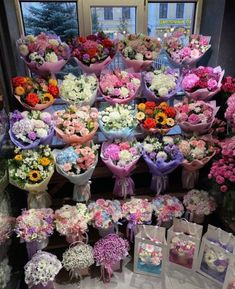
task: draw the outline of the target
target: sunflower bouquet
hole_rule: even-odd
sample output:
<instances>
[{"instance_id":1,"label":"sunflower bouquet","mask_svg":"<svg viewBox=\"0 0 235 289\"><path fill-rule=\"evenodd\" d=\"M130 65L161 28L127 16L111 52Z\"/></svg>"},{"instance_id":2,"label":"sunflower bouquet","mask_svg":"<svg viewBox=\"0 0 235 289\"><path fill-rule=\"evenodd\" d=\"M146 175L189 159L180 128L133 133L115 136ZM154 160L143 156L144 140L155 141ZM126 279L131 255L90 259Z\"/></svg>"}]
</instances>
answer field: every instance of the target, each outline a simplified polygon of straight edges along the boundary
<instances>
[{"instance_id":1,"label":"sunflower bouquet","mask_svg":"<svg viewBox=\"0 0 235 289\"><path fill-rule=\"evenodd\" d=\"M28 208L41 208L50 206L50 197L47 191L47 187L50 180L54 172L54 161L49 146L39 146L37 150L22 150L19 148L15 148L15 156L9 160L9 182L13 185L21 189L25 190L29 192L28 199Z\"/></svg>"}]
</instances>

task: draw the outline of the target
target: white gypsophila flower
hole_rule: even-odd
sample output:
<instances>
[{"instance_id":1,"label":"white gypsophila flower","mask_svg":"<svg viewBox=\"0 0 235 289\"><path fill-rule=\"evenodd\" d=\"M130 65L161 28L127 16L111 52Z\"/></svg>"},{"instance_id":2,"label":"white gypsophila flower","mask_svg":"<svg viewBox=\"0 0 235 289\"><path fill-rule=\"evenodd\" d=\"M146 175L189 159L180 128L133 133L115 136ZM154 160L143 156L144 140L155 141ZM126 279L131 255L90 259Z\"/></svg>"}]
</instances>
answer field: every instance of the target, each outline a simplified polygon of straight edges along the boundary
<instances>
[{"instance_id":1,"label":"white gypsophila flower","mask_svg":"<svg viewBox=\"0 0 235 289\"><path fill-rule=\"evenodd\" d=\"M129 94L129 90L127 88L123 87L120 88L121 95L122 97L127 98Z\"/></svg>"},{"instance_id":2,"label":"white gypsophila flower","mask_svg":"<svg viewBox=\"0 0 235 289\"><path fill-rule=\"evenodd\" d=\"M11 267L8 264L8 259L4 259L1 263L0 261L0 288L2 289L6 288L7 285L10 280L11 271Z\"/></svg>"},{"instance_id":3,"label":"white gypsophila flower","mask_svg":"<svg viewBox=\"0 0 235 289\"><path fill-rule=\"evenodd\" d=\"M37 53L38 52L34 52L30 54L29 55L29 59L32 61L34 61L40 64L43 64L45 62L42 56Z\"/></svg>"},{"instance_id":4,"label":"white gypsophila flower","mask_svg":"<svg viewBox=\"0 0 235 289\"><path fill-rule=\"evenodd\" d=\"M45 56L45 61L53 63L56 63L58 60L58 58L55 52L49 52L51 53L47 53Z\"/></svg>"},{"instance_id":5,"label":"white gypsophila flower","mask_svg":"<svg viewBox=\"0 0 235 289\"><path fill-rule=\"evenodd\" d=\"M167 160L167 154L163 151L161 151L157 153L157 159L163 159L164 161Z\"/></svg>"},{"instance_id":6,"label":"white gypsophila flower","mask_svg":"<svg viewBox=\"0 0 235 289\"><path fill-rule=\"evenodd\" d=\"M36 131L36 133L39 138L43 138L47 137L48 133L46 129L41 128L37 128Z\"/></svg>"},{"instance_id":7,"label":"white gypsophila flower","mask_svg":"<svg viewBox=\"0 0 235 289\"><path fill-rule=\"evenodd\" d=\"M135 58L137 60L143 60L144 58L143 54L139 53L136 53Z\"/></svg>"}]
</instances>

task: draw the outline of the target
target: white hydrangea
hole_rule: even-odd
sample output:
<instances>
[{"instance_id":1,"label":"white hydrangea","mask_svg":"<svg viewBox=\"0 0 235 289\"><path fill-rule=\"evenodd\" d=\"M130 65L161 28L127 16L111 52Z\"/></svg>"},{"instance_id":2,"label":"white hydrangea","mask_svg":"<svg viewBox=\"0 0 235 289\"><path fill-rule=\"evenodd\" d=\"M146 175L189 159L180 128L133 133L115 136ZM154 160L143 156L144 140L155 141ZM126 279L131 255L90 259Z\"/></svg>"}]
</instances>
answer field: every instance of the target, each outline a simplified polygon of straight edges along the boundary
<instances>
[{"instance_id":1,"label":"white hydrangea","mask_svg":"<svg viewBox=\"0 0 235 289\"><path fill-rule=\"evenodd\" d=\"M58 58L55 52L49 52L51 53L47 53L45 56L45 60L46 62L55 63L58 61Z\"/></svg>"}]
</instances>

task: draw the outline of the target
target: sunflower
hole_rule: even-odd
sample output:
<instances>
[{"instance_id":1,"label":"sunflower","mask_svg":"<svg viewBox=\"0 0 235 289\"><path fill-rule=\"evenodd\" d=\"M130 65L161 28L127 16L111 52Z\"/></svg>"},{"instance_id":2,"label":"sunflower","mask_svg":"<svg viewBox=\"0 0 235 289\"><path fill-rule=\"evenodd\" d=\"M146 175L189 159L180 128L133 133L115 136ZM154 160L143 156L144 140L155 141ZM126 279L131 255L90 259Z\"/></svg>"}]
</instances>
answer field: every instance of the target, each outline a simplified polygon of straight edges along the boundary
<instances>
[{"instance_id":1,"label":"sunflower","mask_svg":"<svg viewBox=\"0 0 235 289\"><path fill-rule=\"evenodd\" d=\"M48 166L51 162L51 160L50 159L46 157L43 157L39 159L39 163L43 166Z\"/></svg>"},{"instance_id":2,"label":"sunflower","mask_svg":"<svg viewBox=\"0 0 235 289\"><path fill-rule=\"evenodd\" d=\"M169 106L167 102L164 102L160 103L158 107L164 110Z\"/></svg>"},{"instance_id":3,"label":"sunflower","mask_svg":"<svg viewBox=\"0 0 235 289\"><path fill-rule=\"evenodd\" d=\"M15 160L18 161L22 161L23 159L22 155L21 154L17 154L15 157Z\"/></svg>"},{"instance_id":4,"label":"sunflower","mask_svg":"<svg viewBox=\"0 0 235 289\"><path fill-rule=\"evenodd\" d=\"M16 95L22 96L25 92L25 89L21 86L19 86L15 88L15 91Z\"/></svg>"},{"instance_id":5,"label":"sunflower","mask_svg":"<svg viewBox=\"0 0 235 289\"><path fill-rule=\"evenodd\" d=\"M136 114L136 119L140 121L145 119L145 114L141 111Z\"/></svg>"},{"instance_id":6,"label":"sunflower","mask_svg":"<svg viewBox=\"0 0 235 289\"><path fill-rule=\"evenodd\" d=\"M54 97L49 93L45 93L44 95L43 93L42 102L43 103L45 103L53 101Z\"/></svg>"},{"instance_id":7,"label":"sunflower","mask_svg":"<svg viewBox=\"0 0 235 289\"><path fill-rule=\"evenodd\" d=\"M39 171L35 170L33 170L29 172L29 178L32 182L36 182L40 180L41 179L41 175Z\"/></svg>"},{"instance_id":8,"label":"sunflower","mask_svg":"<svg viewBox=\"0 0 235 289\"><path fill-rule=\"evenodd\" d=\"M170 118L167 118L166 120L166 124L171 127L172 127L176 124L175 123L174 119Z\"/></svg>"},{"instance_id":9,"label":"sunflower","mask_svg":"<svg viewBox=\"0 0 235 289\"><path fill-rule=\"evenodd\" d=\"M50 84L54 86L57 86L57 80L55 79L50 79L49 81L49 85Z\"/></svg>"},{"instance_id":10,"label":"sunflower","mask_svg":"<svg viewBox=\"0 0 235 289\"><path fill-rule=\"evenodd\" d=\"M139 103L141 104L137 104L139 105L137 106L140 111L144 111L146 107L147 106L143 103Z\"/></svg>"},{"instance_id":11,"label":"sunflower","mask_svg":"<svg viewBox=\"0 0 235 289\"><path fill-rule=\"evenodd\" d=\"M157 123L158 124L165 125L166 124L167 116L166 114L162 112L158 112L155 117L155 119Z\"/></svg>"}]
</instances>

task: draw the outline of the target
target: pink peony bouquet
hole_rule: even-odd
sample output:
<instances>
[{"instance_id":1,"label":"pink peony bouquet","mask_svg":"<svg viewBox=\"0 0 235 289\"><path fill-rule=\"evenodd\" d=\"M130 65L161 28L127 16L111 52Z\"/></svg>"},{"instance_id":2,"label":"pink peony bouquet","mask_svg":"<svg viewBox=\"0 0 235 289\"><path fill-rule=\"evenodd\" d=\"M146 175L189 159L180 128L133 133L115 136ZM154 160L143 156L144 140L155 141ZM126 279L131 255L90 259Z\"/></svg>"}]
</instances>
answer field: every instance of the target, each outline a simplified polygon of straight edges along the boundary
<instances>
[{"instance_id":1,"label":"pink peony bouquet","mask_svg":"<svg viewBox=\"0 0 235 289\"><path fill-rule=\"evenodd\" d=\"M200 66L200 67L187 71L187 72L182 81L182 87L184 90L187 96L194 99L195 100L202 100L207 101L209 100L216 94L220 91L222 85L222 81L224 73L224 69L223 72L220 66L219 66L215 68L210 67L206 67Z\"/></svg>"},{"instance_id":2,"label":"pink peony bouquet","mask_svg":"<svg viewBox=\"0 0 235 289\"><path fill-rule=\"evenodd\" d=\"M140 144L134 139L125 141L117 140L117 139L111 142L103 142L101 150L101 159L111 171L114 175L116 179L113 194L125 198L129 195L134 195L134 183L130 175L135 168L138 161L141 156L141 149Z\"/></svg>"},{"instance_id":3,"label":"pink peony bouquet","mask_svg":"<svg viewBox=\"0 0 235 289\"><path fill-rule=\"evenodd\" d=\"M2 251L1 245L3 245L10 237L13 231L14 224L15 222L15 218L14 218L2 213L0 213L0 247ZM0 255L1 257L1 253Z\"/></svg>"},{"instance_id":4,"label":"pink peony bouquet","mask_svg":"<svg viewBox=\"0 0 235 289\"><path fill-rule=\"evenodd\" d=\"M225 115L224 115L228 123L231 128L233 133L235 133L235 93L233 94L228 98L227 103L227 108L225 112Z\"/></svg>"},{"instance_id":5,"label":"pink peony bouquet","mask_svg":"<svg viewBox=\"0 0 235 289\"><path fill-rule=\"evenodd\" d=\"M87 142L91 140L95 135L98 128L98 111L96 108L92 108L88 106L77 107L70 105L67 109L63 110L59 110L54 113L53 118L54 116L55 129L57 136L63 140L66 144L77 143L82 144Z\"/></svg>"},{"instance_id":6,"label":"pink peony bouquet","mask_svg":"<svg viewBox=\"0 0 235 289\"><path fill-rule=\"evenodd\" d=\"M114 70L112 71L107 71L102 72L100 79L100 91L105 100L111 104L117 104L115 103L123 104L127 103L134 99L137 95L140 89L141 79L141 75L136 73L132 73L122 70Z\"/></svg>"}]
</instances>

